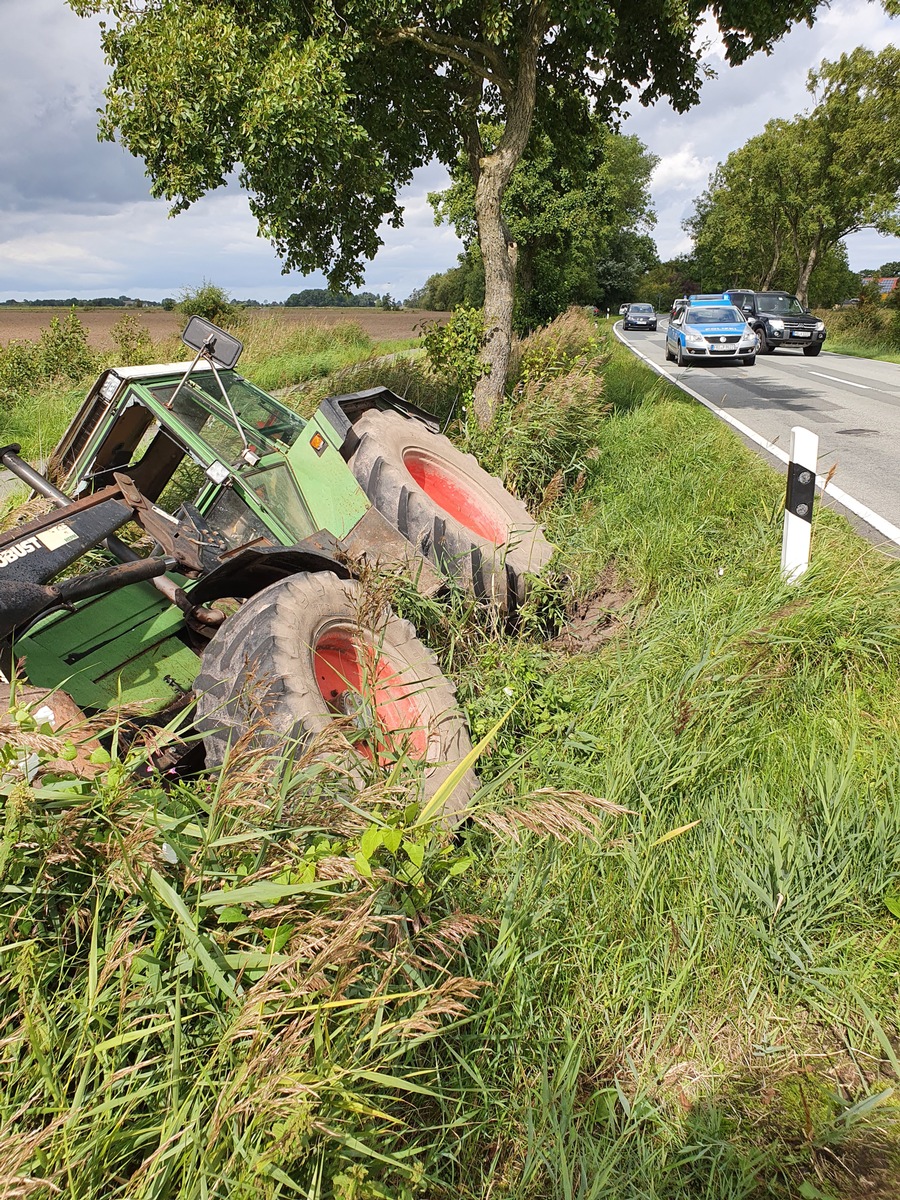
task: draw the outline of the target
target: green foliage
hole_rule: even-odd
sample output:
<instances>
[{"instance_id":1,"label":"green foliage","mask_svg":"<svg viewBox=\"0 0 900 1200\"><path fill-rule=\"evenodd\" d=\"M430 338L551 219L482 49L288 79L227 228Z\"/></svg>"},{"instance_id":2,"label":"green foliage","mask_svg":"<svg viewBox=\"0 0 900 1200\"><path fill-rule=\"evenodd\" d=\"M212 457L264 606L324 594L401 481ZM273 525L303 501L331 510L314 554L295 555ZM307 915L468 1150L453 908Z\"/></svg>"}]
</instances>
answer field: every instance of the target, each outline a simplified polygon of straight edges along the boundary
<instances>
[{"instance_id":1,"label":"green foliage","mask_svg":"<svg viewBox=\"0 0 900 1200\"><path fill-rule=\"evenodd\" d=\"M141 365L155 362L155 348L148 330L140 324L133 314L124 314L113 326L110 332L117 348L116 361L122 365Z\"/></svg>"},{"instance_id":2,"label":"green foliage","mask_svg":"<svg viewBox=\"0 0 900 1200\"><path fill-rule=\"evenodd\" d=\"M64 319L54 316L47 327L42 330L37 343L11 341L6 348L0 350L0 393L13 398L19 397L55 381L81 382L97 370L99 358L89 349L86 330L73 307Z\"/></svg>"},{"instance_id":3,"label":"green foliage","mask_svg":"<svg viewBox=\"0 0 900 1200\"><path fill-rule=\"evenodd\" d=\"M42 331L38 345L38 353L43 377L48 380L63 378L77 383L96 369L97 359L88 346L86 329L73 308L62 321L57 317L52 318L49 326Z\"/></svg>"},{"instance_id":4,"label":"green foliage","mask_svg":"<svg viewBox=\"0 0 900 1200\"><path fill-rule=\"evenodd\" d=\"M677 298L705 290L700 286L701 274L700 265L693 256L683 255L652 267L639 281L636 288L634 298L639 301L653 304L659 312L671 307L672 302ZM730 283L726 286L736 286Z\"/></svg>"},{"instance_id":5,"label":"green foliage","mask_svg":"<svg viewBox=\"0 0 900 1200\"><path fill-rule=\"evenodd\" d=\"M608 348L594 321L579 308L573 308L527 338L517 347L518 377L485 431L468 428L469 446L487 469L501 478L506 486L537 512L554 503L569 488L581 489L591 456L595 454L608 406L604 401L603 368L607 359Z\"/></svg>"},{"instance_id":6,"label":"green foliage","mask_svg":"<svg viewBox=\"0 0 900 1200\"><path fill-rule=\"evenodd\" d=\"M458 256L457 265L444 272L430 276L423 287L414 290L405 302L406 306L434 311L452 311L461 307L482 308L484 303L484 268L477 247L473 247L468 251Z\"/></svg>"},{"instance_id":7,"label":"green foliage","mask_svg":"<svg viewBox=\"0 0 900 1200\"><path fill-rule=\"evenodd\" d=\"M0 394L6 397L13 397L33 388L43 381L43 365L38 343L16 340L11 340L5 348L0 349Z\"/></svg>"},{"instance_id":8,"label":"green foliage","mask_svg":"<svg viewBox=\"0 0 900 1200\"><path fill-rule=\"evenodd\" d=\"M465 404L470 400L481 371L479 358L484 336L483 316L479 310L467 307L459 307L445 324L433 322L424 327L422 337L430 367L434 373L451 381Z\"/></svg>"},{"instance_id":9,"label":"green foliage","mask_svg":"<svg viewBox=\"0 0 900 1200\"><path fill-rule=\"evenodd\" d=\"M188 317L196 315L216 324L232 323L239 314L239 308L222 288L208 281L204 280L198 288L183 288L176 305L176 310Z\"/></svg>"},{"instance_id":10,"label":"green foliage","mask_svg":"<svg viewBox=\"0 0 900 1200\"><path fill-rule=\"evenodd\" d=\"M869 225L886 234L900 230L900 165L891 150L893 125L900 118L895 81L900 65L900 50L890 45L878 54L860 47L832 63L825 61L809 77L808 90L816 96L816 105L807 115L770 121L764 131L735 152L717 170L686 227L693 233L703 268L704 285L750 285L760 290L781 285L805 300L811 288L811 276L817 265L834 253L841 238ZM846 274L828 284L820 275L817 298L826 303L838 302L849 287Z\"/></svg>"},{"instance_id":11,"label":"green foliage","mask_svg":"<svg viewBox=\"0 0 900 1200\"><path fill-rule=\"evenodd\" d=\"M517 247L516 327L523 330L537 326L577 303L603 305L632 298L637 278L656 257L655 248L645 232L655 221L649 195L649 180L656 161L637 138L614 133L596 116L573 138L535 132L506 189L503 201L503 218L510 237ZM475 191L466 155L460 155L454 167L450 189L428 195L438 221L450 222L468 247L457 268L428 281L426 295L472 286L468 277L479 268L483 289L483 269L476 240ZM503 130L488 123L481 128L481 139L486 151L495 149Z\"/></svg>"}]
</instances>

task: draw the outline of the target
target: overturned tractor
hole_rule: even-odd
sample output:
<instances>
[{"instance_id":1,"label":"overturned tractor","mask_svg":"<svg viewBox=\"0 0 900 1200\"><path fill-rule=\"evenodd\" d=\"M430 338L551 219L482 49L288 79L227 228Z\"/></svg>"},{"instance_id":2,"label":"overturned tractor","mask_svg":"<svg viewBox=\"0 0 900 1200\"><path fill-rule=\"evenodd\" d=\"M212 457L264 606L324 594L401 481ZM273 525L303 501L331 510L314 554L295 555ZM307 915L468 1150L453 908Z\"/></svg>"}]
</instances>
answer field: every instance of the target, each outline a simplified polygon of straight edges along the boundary
<instances>
[{"instance_id":1,"label":"overturned tractor","mask_svg":"<svg viewBox=\"0 0 900 1200\"><path fill-rule=\"evenodd\" d=\"M217 765L239 736L280 754L287 743L302 746L337 719L365 734L367 753L389 762L404 755L420 764L423 799L430 798L472 747L451 685L411 624L383 606L372 612L357 577L361 570L402 571L426 594L439 594L449 579L510 619L525 597L528 576L544 568L553 549L523 505L441 433L437 419L383 388L327 398L307 421L236 373L240 342L199 318L191 318L183 337L196 353L191 363L108 369L98 379L52 457L57 486L20 459L17 445L0 447L1 463L57 508L0 537L0 672L93 713L130 702L160 713L188 707L202 736L207 765ZM454 790L447 809L464 808L477 783L469 769ZM116 532L137 525L144 536L129 546ZM100 565L83 571L86 552Z\"/></svg>"}]
</instances>

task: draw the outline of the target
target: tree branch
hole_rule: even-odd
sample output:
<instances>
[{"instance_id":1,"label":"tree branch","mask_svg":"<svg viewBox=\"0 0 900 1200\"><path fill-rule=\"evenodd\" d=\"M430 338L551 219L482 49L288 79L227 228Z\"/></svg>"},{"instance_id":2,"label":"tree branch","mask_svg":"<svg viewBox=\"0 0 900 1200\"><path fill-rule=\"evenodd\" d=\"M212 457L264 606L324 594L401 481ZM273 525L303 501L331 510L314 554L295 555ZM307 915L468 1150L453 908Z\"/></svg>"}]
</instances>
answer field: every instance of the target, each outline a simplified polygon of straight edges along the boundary
<instances>
[{"instance_id":1,"label":"tree branch","mask_svg":"<svg viewBox=\"0 0 900 1200\"><path fill-rule=\"evenodd\" d=\"M494 46L462 37L443 34L424 25L398 27L387 37L380 39L382 44L387 45L403 41L412 42L432 54L445 57L459 63L491 85L497 87L504 99L508 100L512 92L512 84L501 56Z\"/></svg>"}]
</instances>

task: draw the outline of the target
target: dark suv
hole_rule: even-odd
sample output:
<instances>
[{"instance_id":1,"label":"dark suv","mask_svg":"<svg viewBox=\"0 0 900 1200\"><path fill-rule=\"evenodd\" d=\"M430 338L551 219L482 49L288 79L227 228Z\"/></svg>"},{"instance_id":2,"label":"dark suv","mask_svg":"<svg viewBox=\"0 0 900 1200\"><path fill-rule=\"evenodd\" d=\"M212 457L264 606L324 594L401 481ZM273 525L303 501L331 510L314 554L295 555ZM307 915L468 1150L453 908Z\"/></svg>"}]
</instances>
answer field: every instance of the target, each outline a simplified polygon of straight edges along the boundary
<instances>
[{"instance_id":1,"label":"dark suv","mask_svg":"<svg viewBox=\"0 0 900 1200\"><path fill-rule=\"evenodd\" d=\"M723 295L742 311L759 338L759 353L767 354L780 347L800 348L806 356L813 357L819 354L826 336L825 324L803 306L796 296L780 291L756 292L740 289L730 289Z\"/></svg>"}]
</instances>

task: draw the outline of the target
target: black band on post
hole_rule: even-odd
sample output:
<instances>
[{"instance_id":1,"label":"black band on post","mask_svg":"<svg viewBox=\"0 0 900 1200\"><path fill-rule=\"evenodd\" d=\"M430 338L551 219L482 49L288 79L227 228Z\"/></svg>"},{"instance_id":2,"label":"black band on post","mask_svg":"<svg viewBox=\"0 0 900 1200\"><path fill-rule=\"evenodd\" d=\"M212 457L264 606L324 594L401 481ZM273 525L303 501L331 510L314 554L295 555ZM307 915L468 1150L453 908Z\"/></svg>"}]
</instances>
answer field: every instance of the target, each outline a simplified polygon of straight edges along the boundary
<instances>
[{"instance_id":1,"label":"black band on post","mask_svg":"<svg viewBox=\"0 0 900 1200\"><path fill-rule=\"evenodd\" d=\"M815 471L797 462L790 462L788 471L786 499L785 506L787 511L808 522L812 521L813 504L815 493Z\"/></svg>"}]
</instances>

